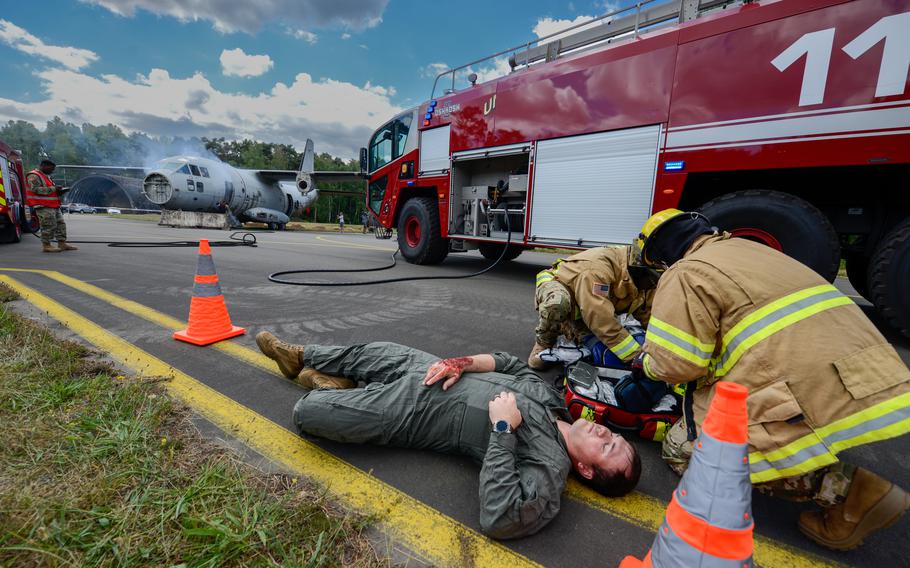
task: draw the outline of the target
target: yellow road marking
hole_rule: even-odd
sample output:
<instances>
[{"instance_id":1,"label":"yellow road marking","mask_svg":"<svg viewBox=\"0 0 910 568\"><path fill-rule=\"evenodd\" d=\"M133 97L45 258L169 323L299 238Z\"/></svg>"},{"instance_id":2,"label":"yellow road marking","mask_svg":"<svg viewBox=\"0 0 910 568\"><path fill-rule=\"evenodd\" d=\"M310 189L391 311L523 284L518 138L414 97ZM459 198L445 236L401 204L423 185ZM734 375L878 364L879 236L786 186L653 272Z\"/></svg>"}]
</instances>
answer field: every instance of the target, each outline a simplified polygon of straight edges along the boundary
<instances>
[{"instance_id":1,"label":"yellow road marking","mask_svg":"<svg viewBox=\"0 0 910 568\"><path fill-rule=\"evenodd\" d=\"M50 298L32 289L10 276L0 274L0 281L8 285L36 307L46 312L99 349L108 353L141 375L171 377L163 384L176 396L226 432L236 437L261 454L287 468L324 486L342 502L354 509L379 518L392 536L411 550L435 565L457 566L472 565L508 568L539 565L362 471L309 442L133 345Z\"/></svg>"},{"instance_id":2,"label":"yellow road marking","mask_svg":"<svg viewBox=\"0 0 910 568\"><path fill-rule=\"evenodd\" d=\"M667 504L660 499L636 492L621 498L606 498L570 478L565 491L571 497L589 506L649 531L656 532L663 518ZM56 271L33 269L0 268L0 271L13 271L38 273L163 327L173 330L183 329L187 323L138 303ZM814 566L836 566L837 564L807 552L762 536L755 535L755 562L764 567L789 567L798 568ZM210 346L238 359L277 375L275 363L259 352L233 342L221 342Z\"/></svg>"}]
</instances>

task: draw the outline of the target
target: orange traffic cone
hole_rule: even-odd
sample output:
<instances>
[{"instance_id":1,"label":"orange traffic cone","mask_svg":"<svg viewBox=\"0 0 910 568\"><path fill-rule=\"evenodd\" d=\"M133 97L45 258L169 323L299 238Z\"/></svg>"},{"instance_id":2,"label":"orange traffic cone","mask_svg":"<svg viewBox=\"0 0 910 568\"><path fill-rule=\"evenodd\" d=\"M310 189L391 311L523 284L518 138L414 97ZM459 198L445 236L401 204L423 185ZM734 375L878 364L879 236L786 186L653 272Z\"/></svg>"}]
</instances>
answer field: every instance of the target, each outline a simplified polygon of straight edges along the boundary
<instances>
[{"instance_id":1,"label":"orange traffic cone","mask_svg":"<svg viewBox=\"0 0 910 568\"><path fill-rule=\"evenodd\" d=\"M173 338L197 345L206 345L243 334L246 329L232 325L218 280L208 240L202 239L199 245L199 254L187 329L175 332Z\"/></svg>"},{"instance_id":2,"label":"orange traffic cone","mask_svg":"<svg viewBox=\"0 0 910 568\"><path fill-rule=\"evenodd\" d=\"M751 500L752 488L747 453L748 440L746 399L749 391L742 385L726 382L719 382L688 468L673 495L665 516L651 549L642 562L628 555L620 564L620 568L665 568L670 566L747 568L752 566L754 524L751 515Z\"/></svg>"}]
</instances>

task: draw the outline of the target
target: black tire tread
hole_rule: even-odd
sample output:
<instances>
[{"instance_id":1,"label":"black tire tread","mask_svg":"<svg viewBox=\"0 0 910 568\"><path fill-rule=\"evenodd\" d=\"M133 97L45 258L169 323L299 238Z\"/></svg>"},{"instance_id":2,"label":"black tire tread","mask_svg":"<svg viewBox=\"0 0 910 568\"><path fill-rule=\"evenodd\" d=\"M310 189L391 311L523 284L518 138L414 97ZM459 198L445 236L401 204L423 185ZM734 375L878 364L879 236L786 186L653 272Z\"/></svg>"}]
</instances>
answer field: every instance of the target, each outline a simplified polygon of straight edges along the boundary
<instances>
[{"instance_id":1,"label":"black tire tread","mask_svg":"<svg viewBox=\"0 0 910 568\"><path fill-rule=\"evenodd\" d=\"M888 272L891 266L895 252L903 248L910 247L910 219L906 219L891 230L878 244L870 262L869 277L869 298L881 316L894 328L910 338L910 314L900 312L899 308L890 303L889 294L908 293L906 286L903 290L894 290L892 286L888 286Z\"/></svg>"},{"instance_id":2,"label":"black tire tread","mask_svg":"<svg viewBox=\"0 0 910 568\"><path fill-rule=\"evenodd\" d=\"M429 265L441 263L447 256L449 251L447 240L441 237L441 228L436 200L428 197L414 197L406 202L401 211L400 224L406 219L406 209L413 204L424 209L428 220L427 233L427 246L414 257L406 260L412 263L420 265ZM404 227L398 226L399 247L405 236Z\"/></svg>"},{"instance_id":3,"label":"black tire tread","mask_svg":"<svg viewBox=\"0 0 910 568\"><path fill-rule=\"evenodd\" d=\"M786 203L800 210L802 214L814 220L816 225L826 232L825 237L828 242L839 243L838 236L831 223L825 215L816 207L804 199L791 194L773 190L759 189L751 189L737 191L725 194L710 200L699 207L700 212L722 203L745 196L775 200ZM818 271L821 275L832 282L838 273L840 258L840 250L838 246L832 248L831 256L824 271Z\"/></svg>"}]
</instances>

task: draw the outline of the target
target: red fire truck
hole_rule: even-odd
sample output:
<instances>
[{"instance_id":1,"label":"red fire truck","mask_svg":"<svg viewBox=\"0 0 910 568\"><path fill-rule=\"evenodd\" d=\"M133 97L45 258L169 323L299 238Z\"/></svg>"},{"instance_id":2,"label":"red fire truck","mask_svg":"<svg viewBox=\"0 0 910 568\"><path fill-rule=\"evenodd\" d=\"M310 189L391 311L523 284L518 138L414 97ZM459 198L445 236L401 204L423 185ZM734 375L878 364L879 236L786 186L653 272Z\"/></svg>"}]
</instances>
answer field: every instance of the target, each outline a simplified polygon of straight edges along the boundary
<instances>
[{"instance_id":1,"label":"red fire truck","mask_svg":"<svg viewBox=\"0 0 910 568\"><path fill-rule=\"evenodd\" d=\"M910 99L907 92L910 61L910 0L795 0L738 2L707 0L653 0L613 14L565 36L546 38L490 56L493 61L507 57L512 72L489 82L478 82L476 73L490 57L440 74L428 101L393 118L376 131L362 155L369 171L367 204L385 228L397 228L401 253L412 264L440 263L449 253L477 249L487 258L513 258L529 246L585 247L630 242L650 213L670 207L701 210L719 227L786 252L833 281L843 257L851 283L894 326L910 334Z\"/></svg>"},{"instance_id":2,"label":"red fire truck","mask_svg":"<svg viewBox=\"0 0 910 568\"><path fill-rule=\"evenodd\" d=\"M24 174L20 154L1 141L0 142L0 243L16 243L20 241L22 233L28 231L31 223L31 216L24 199Z\"/></svg>"}]
</instances>

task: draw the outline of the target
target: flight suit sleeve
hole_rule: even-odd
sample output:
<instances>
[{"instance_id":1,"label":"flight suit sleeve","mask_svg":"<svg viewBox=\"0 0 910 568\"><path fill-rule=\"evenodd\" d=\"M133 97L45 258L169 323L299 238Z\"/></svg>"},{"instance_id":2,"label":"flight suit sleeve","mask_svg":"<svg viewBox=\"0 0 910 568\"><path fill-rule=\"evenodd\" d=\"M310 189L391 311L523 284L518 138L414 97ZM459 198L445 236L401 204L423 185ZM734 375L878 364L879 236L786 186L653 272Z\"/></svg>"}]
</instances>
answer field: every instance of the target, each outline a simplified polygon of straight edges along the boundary
<instances>
[{"instance_id":1,"label":"flight suit sleeve","mask_svg":"<svg viewBox=\"0 0 910 568\"><path fill-rule=\"evenodd\" d=\"M588 328L603 343L621 360L626 361L631 359L637 354L639 345L618 321L615 312L615 308L609 297L609 289L603 288L615 280L599 272L585 271L579 275L575 282L575 295L583 320Z\"/></svg>"},{"instance_id":2,"label":"flight suit sleeve","mask_svg":"<svg viewBox=\"0 0 910 568\"><path fill-rule=\"evenodd\" d=\"M554 485L546 474L544 465L530 465L520 470L516 463L517 434L492 434L480 474L480 524L483 532L497 539L516 538L532 534L540 530L555 516L559 509L561 488Z\"/></svg>"},{"instance_id":3,"label":"flight suit sleeve","mask_svg":"<svg viewBox=\"0 0 910 568\"><path fill-rule=\"evenodd\" d=\"M57 188L45 186L40 178L34 174L28 174L26 177L27 182L31 191L37 195L54 195Z\"/></svg>"},{"instance_id":4,"label":"flight suit sleeve","mask_svg":"<svg viewBox=\"0 0 910 568\"><path fill-rule=\"evenodd\" d=\"M512 375L519 379L528 378L539 378L537 374L527 366L526 362L506 352L495 352L491 354L495 362L495 372Z\"/></svg>"},{"instance_id":5,"label":"flight suit sleeve","mask_svg":"<svg viewBox=\"0 0 910 568\"><path fill-rule=\"evenodd\" d=\"M719 331L720 301L711 294L711 287L695 268L670 270L661 279L655 297L645 343L642 348L645 354L642 362L644 371L649 378L675 384L686 383L710 375L713 371L712 359L716 348Z\"/></svg>"}]
</instances>

